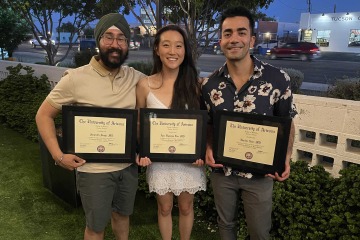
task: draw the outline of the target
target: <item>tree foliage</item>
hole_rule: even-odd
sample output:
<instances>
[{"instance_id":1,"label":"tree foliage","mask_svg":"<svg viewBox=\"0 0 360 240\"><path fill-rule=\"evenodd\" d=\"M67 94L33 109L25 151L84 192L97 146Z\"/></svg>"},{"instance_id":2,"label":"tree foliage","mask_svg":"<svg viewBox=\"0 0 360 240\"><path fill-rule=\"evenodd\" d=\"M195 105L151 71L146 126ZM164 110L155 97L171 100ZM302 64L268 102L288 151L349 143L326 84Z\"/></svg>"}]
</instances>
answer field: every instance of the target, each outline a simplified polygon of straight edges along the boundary
<instances>
[{"instance_id":1,"label":"tree foliage","mask_svg":"<svg viewBox=\"0 0 360 240\"><path fill-rule=\"evenodd\" d=\"M9 8L0 8L0 28L2 33L0 36L0 48L5 49L8 51L10 58L14 50L26 39L26 35L30 32L30 29L25 21L17 14ZM0 57L3 59L3 56Z\"/></svg>"},{"instance_id":2,"label":"tree foliage","mask_svg":"<svg viewBox=\"0 0 360 240\"><path fill-rule=\"evenodd\" d=\"M201 50L196 47L198 42L202 39L205 39L205 46L208 45L211 39L217 36L218 32L218 28L216 25L221 12L227 8L235 6L244 6L256 13L257 8L268 7L273 0L230 0L226 1L220 0L164 0L160 1L154 0L124 0L126 6L136 17L142 24L146 28L144 23L141 21L140 16L131 8L136 5L144 8L149 16L156 16L156 3L161 2L160 8L163 15L162 21L166 24L171 23L182 25L184 26L192 46L195 46L192 53L194 59L198 59L202 52Z\"/></svg>"},{"instance_id":3,"label":"tree foliage","mask_svg":"<svg viewBox=\"0 0 360 240\"><path fill-rule=\"evenodd\" d=\"M86 1L78 0L64 0L60 1L56 0L0 0L1 6L7 7L18 13L27 23L29 25L34 36L38 41L42 48L46 51L50 66L53 65L65 59L76 41L75 37L77 32L91 22L110 12L119 12L122 5L122 1L102 0L90 0ZM73 25L73 29L69 38L70 43L65 55L59 59L54 60L58 52L59 42L54 46L51 43L50 39L61 36L59 31L64 21L69 18L73 19L69 22ZM44 36L47 40L48 44L46 45L42 44L38 36ZM51 36L54 30L59 30L56 34L58 36Z\"/></svg>"}]
</instances>

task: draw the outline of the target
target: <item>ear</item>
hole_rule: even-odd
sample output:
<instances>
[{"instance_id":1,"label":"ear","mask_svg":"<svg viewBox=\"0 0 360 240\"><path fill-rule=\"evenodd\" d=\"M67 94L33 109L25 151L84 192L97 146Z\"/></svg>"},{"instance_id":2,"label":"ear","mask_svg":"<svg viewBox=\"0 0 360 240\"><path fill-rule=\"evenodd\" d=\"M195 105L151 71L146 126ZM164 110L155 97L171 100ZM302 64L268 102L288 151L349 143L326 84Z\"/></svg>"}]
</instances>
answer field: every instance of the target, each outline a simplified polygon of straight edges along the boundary
<instances>
[{"instance_id":1,"label":"ear","mask_svg":"<svg viewBox=\"0 0 360 240\"><path fill-rule=\"evenodd\" d=\"M250 44L250 48L253 48L255 43L256 37L255 36L251 36Z\"/></svg>"}]
</instances>

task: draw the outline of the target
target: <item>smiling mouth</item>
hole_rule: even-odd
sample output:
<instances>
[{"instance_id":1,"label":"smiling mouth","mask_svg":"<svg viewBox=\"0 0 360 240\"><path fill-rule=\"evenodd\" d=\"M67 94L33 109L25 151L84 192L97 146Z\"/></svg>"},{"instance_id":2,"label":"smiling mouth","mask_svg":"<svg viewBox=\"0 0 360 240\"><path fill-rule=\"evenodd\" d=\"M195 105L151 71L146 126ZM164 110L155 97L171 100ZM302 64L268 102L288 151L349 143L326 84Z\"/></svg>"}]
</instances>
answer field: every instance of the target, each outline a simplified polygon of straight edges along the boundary
<instances>
[{"instance_id":1,"label":"smiling mouth","mask_svg":"<svg viewBox=\"0 0 360 240\"><path fill-rule=\"evenodd\" d=\"M240 49L244 48L239 46L237 47L230 47L227 49L231 50L236 49L234 50L238 49Z\"/></svg>"}]
</instances>

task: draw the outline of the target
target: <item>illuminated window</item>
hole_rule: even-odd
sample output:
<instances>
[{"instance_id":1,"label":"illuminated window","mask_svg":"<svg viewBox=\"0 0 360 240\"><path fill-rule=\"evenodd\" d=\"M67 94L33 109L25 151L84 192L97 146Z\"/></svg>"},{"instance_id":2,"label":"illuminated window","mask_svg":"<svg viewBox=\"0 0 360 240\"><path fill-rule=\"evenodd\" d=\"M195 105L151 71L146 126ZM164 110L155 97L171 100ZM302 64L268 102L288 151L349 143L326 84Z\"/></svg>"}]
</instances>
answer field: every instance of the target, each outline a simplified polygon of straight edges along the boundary
<instances>
[{"instance_id":1,"label":"illuminated window","mask_svg":"<svg viewBox=\"0 0 360 240\"><path fill-rule=\"evenodd\" d=\"M360 47L360 29L351 29L350 32L349 41L348 46L351 47Z\"/></svg>"},{"instance_id":2,"label":"illuminated window","mask_svg":"<svg viewBox=\"0 0 360 240\"><path fill-rule=\"evenodd\" d=\"M316 42L318 46L323 47L329 47L330 35L331 31L329 30L319 30L317 34L317 37Z\"/></svg>"}]
</instances>

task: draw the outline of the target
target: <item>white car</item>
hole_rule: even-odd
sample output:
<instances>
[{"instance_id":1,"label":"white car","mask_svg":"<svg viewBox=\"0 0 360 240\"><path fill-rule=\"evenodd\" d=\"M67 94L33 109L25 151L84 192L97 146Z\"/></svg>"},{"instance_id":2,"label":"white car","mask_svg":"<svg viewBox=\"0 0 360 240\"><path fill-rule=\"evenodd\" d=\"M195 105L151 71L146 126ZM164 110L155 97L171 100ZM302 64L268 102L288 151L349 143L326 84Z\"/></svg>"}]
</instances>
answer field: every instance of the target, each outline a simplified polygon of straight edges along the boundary
<instances>
[{"instance_id":1,"label":"white car","mask_svg":"<svg viewBox=\"0 0 360 240\"><path fill-rule=\"evenodd\" d=\"M129 43L129 49L132 50L139 50L141 43L137 41L135 41L131 39Z\"/></svg>"},{"instance_id":2,"label":"white car","mask_svg":"<svg viewBox=\"0 0 360 240\"><path fill-rule=\"evenodd\" d=\"M36 39L32 39L29 41L33 48L36 48L36 46L40 46L40 45L37 39L35 38ZM47 41L45 37L41 36L39 36L39 38L42 44L47 45ZM54 46L55 45L55 41L53 40L51 40L51 42Z\"/></svg>"},{"instance_id":3,"label":"white car","mask_svg":"<svg viewBox=\"0 0 360 240\"><path fill-rule=\"evenodd\" d=\"M282 43L276 40L269 40L267 43L266 41L261 43L257 44L255 48L258 50L262 50L260 49L265 48L271 49L275 47L276 46L281 46L282 44Z\"/></svg>"}]
</instances>

